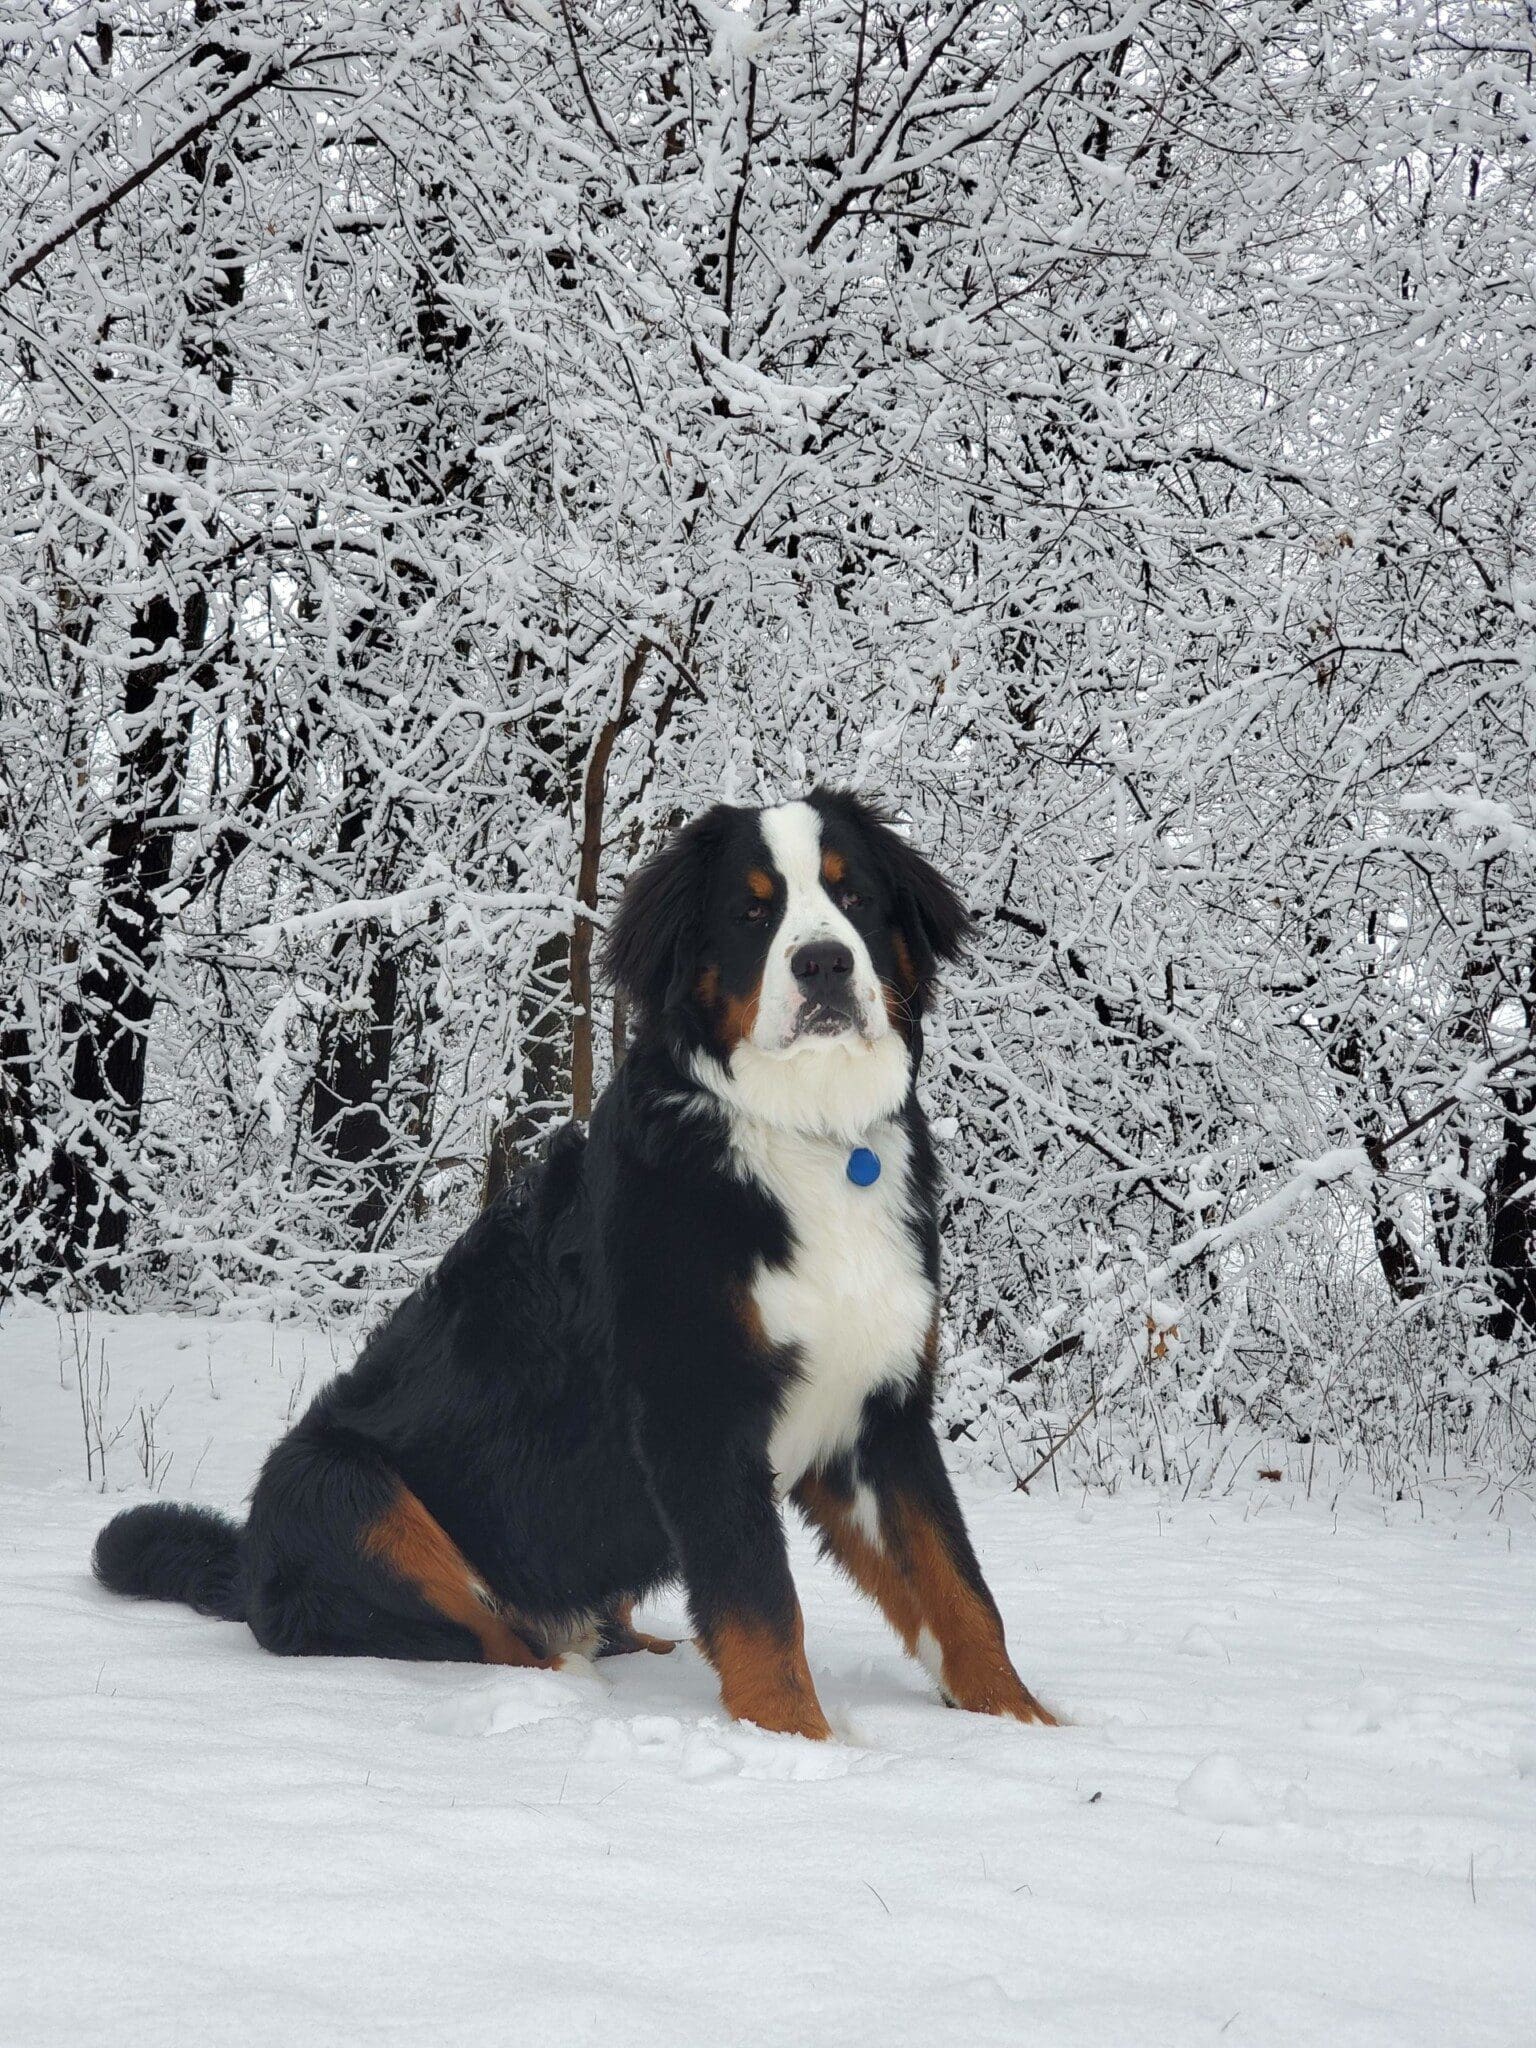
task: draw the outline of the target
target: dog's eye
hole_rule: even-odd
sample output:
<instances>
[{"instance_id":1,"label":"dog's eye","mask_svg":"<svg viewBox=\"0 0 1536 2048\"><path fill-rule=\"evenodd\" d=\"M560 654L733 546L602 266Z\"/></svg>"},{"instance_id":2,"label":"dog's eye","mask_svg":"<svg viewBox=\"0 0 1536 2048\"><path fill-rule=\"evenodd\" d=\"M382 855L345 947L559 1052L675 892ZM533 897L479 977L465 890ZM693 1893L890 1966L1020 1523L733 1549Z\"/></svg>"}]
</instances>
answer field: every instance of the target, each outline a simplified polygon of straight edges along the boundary
<instances>
[{"instance_id":1,"label":"dog's eye","mask_svg":"<svg viewBox=\"0 0 1536 2048\"><path fill-rule=\"evenodd\" d=\"M761 923L767 914L767 907L762 901L754 899L746 905L742 913L743 921L754 924Z\"/></svg>"},{"instance_id":2,"label":"dog's eye","mask_svg":"<svg viewBox=\"0 0 1536 2048\"><path fill-rule=\"evenodd\" d=\"M858 892L851 889L844 889L838 892L837 900L838 907L845 912L853 911L863 906L864 899Z\"/></svg>"}]
</instances>

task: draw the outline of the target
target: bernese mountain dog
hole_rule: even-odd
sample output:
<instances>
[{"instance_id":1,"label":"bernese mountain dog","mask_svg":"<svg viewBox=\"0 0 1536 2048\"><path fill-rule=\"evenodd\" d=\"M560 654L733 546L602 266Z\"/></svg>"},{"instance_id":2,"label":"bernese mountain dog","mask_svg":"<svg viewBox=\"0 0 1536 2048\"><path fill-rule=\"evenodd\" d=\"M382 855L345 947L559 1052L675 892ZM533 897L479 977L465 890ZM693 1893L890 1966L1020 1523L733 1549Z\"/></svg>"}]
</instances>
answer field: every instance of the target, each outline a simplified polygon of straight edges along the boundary
<instances>
[{"instance_id":1,"label":"bernese mountain dog","mask_svg":"<svg viewBox=\"0 0 1536 2048\"><path fill-rule=\"evenodd\" d=\"M970 920L951 885L866 801L821 789L771 809L717 806L686 826L630 880L605 947L607 970L635 1016L633 1042L584 1134L567 1127L541 1164L491 1204L267 1457L243 1528L207 1510L155 1503L122 1512L100 1534L92 1561L104 1586L245 1622L270 1651L555 1666L564 1655L672 1647L634 1631L633 1603L679 1575L727 1712L776 1732L829 1736L808 1665L780 1511L787 1497L957 1707L1038 1724L1053 1720L1018 1677L933 1433L940 1233L934 1148L914 1084L938 963L957 957Z\"/></svg>"}]
</instances>

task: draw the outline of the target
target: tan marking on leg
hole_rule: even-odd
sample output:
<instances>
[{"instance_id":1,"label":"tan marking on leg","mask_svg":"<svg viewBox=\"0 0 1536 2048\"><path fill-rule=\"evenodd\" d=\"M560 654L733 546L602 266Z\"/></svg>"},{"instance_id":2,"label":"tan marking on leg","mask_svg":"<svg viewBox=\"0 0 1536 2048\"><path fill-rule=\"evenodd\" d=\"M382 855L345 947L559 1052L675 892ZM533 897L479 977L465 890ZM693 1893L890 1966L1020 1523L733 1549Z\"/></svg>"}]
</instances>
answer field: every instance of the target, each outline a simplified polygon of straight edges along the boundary
<instances>
[{"instance_id":1,"label":"tan marking on leg","mask_svg":"<svg viewBox=\"0 0 1536 2048\"><path fill-rule=\"evenodd\" d=\"M938 1527L926 1517L910 1511L902 1517L912 1572L925 1621L940 1646L943 1689L959 1706L972 1711L1013 1717L1025 1722L1056 1725L1055 1717L1042 1707L1019 1678L1008 1655L1002 1625L993 1607L959 1574Z\"/></svg>"},{"instance_id":2,"label":"tan marking on leg","mask_svg":"<svg viewBox=\"0 0 1536 2048\"><path fill-rule=\"evenodd\" d=\"M793 1490L794 1499L821 1533L832 1556L864 1592L879 1604L910 1654L916 1655L917 1638L924 1619L915 1588L888 1544L873 1544L850 1511L850 1503L833 1490L819 1473L804 1477Z\"/></svg>"},{"instance_id":3,"label":"tan marking on leg","mask_svg":"<svg viewBox=\"0 0 1536 2048\"><path fill-rule=\"evenodd\" d=\"M470 1631L480 1642L483 1658L488 1663L556 1669L559 1660L538 1656L499 1607L487 1587L418 1498L401 1483L391 1507L361 1535L362 1554L380 1562L413 1587L433 1610Z\"/></svg>"},{"instance_id":4,"label":"tan marking on leg","mask_svg":"<svg viewBox=\"0 0 1536 2048\"><path fill-rule=\"evenodd\" d=\"M798 1734L814 1740L827 1740L832 1732L818 1701L804 1652L802 1619L797 1605L792 1628L786 1634L757 1619L727 1619L715 1624L702 1640L705 1652L719 1673L723 1705L733 1718L749 1721L771 1731Z\"/></svg>"},{"instance_id":5,"label":"tan marking on leg","mask_svg":"<svg viewBox=\"0 0 1536 2048\"><path fill-rule=\"evenodd\" d=\"M822 1534L832 1555L861 1589L879 1604L909 1653L923 1662L924 1630L937 1646L940 1684L948 1697L967 1710L1011 1716L1025 1722L1056 1725L1055 1719L1029 1692L1010 1663L1000 1619L957 1570L939 1529L925 1513L908 1503L886 1504L882 1517L883 1543L872 1545L845 1500L818 1474L801 1480L793 1497Z\"/></svg>"}]
</instances>

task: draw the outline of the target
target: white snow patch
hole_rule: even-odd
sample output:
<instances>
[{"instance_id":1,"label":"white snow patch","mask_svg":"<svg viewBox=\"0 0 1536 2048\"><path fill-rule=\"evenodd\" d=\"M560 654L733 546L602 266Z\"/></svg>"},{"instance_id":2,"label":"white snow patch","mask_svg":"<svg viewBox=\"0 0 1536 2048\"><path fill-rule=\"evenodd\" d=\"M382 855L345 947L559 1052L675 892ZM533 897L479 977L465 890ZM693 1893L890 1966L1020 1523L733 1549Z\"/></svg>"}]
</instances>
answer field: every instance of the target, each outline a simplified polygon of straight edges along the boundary
<instances>
[{"instance_id":1,"label":"white snow patch","mask_svg":"<svg viewBox=\"0 0 1536 2048\"><path fill-rule=\"evenodd\" d=\"M644 1763L689 1780L732 1775L776 1782L815 1782L841 1778L863 1760L859 1750L839 1743L818 1743L711 1716L700 1723L671 1716L643 1715L629 1719L605 1718L593 1724L583 1751L584 1760L607 1765Z\"/></svg>"},{"instance_id":2,"label":"white snow patch","mask_svg":"<svg viewBox=\"0 0 1536 2048\"><path fill-rule=\"evenodd\" d=\"M601 1684L593 1667L580 1658L568 1658L560 1671L532 1670L506 1674L487 1684L469 1686L432 1703L418 1725L429 1733L466 1738L494 1736L590 1705L594 1683Z\"/></svg>"},{"instance_id":3,"label":"white snow patch","mask_svg":"<svg viewBox=\"0 0 1536 2048\"><path fill-rule=\"evenodd\" d=\"M1176 1803L1184 1814L1213 1821L1261 1824L1273 1818L1273 1809L1267 1804L1243 1767L1230 1755L1214 1754L1202 1760L1176 1790Z\"/></svg>"},{"instance_id":4,"label":"white snow patch","mask_svg":"<svg viewBox=\"0 0 1536 2048\"><path fill-rule=\"evenodd\" d=\"M1197 1624L1187 1631L1178 1644L1180 1655L1223 1660L1227 1654L1222 1644L1212 1631L1203 1625Z\"/></svg>"},{"instance_id":5,"label":"white snow patch","mask_svg":"<svg viewBox=\"0 0 1536 2048\"><path fill-rule=\"evenodd\" d=\"M273 1436L355 1345L344 1331L148 1316L93 1320L89 1355L109 1357L107 1492L86 1485L72 1325L14 1305L0 1320L0 2041L23 2048L154 2048L170 2040L274 2048L425 2039L488 2048L519 2040L694 2048L747 2038L758 2048L896 2048L956 2040L980 2048L1267 2043L1335 2048L1510 2048L1530 2040L1536 1982L1536 1527L1527 1501L1444 1491L1398 1505L1356 1494L1311 1504L1289 1481L1206 1501L1170 1493L1029 1497L962 1478L962 1499L1023 1676L1071 1725L1045 1732L946 1709L881 1619L789 1520L810 1665L839 1741L817 1745L728 1722L710 1669L692 1646L553 1673L264 1655L244 1628L106 1595L87 1576L90 1542L110 1510L148 1495L134 1450L140 1402L155 1406L165 1496L238 1507ZM671 1592L640 1619L663 1634L688 1634L681 1598Z\"/></svg>"}]
</instances>

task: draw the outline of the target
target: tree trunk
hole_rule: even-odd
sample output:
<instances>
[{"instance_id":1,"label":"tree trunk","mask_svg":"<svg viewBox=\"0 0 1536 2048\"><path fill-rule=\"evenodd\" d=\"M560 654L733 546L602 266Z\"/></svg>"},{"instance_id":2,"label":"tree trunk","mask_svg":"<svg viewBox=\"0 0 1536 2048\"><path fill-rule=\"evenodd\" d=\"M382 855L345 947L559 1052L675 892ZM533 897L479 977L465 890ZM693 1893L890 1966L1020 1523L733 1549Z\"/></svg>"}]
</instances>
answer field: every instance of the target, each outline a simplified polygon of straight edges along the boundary
<instances>
[{"instance_id":1,"label":"tree trunk","mask_svg":"<svg viewBox=\"0 0 1536 2048\"><path fill-rule=\"evenodd\" d=\"M72 1004L64 1011L65 1043L73 1041L69 1100L64 1107L65 1140L54 1149L49 1228L55 1261L71 1271L88 1266L104 1292L119 1292L131 1209L125 1164L139 1135L165 920L160 899L172 872L173 835L155 822L175 815L182 794L197 698L211 680L200 668L210 609L195 558L207 536L184 512L184 493L162 489L149 496L144 571L156 588L135 612L120 703L127 741L119 757L94 940ZM242 302L246 273L231 247L211 250L212 284L188 289L184 363L189 371L208 376L226 399L233 392L233 367L218 331L219 317ZM212 161L214 138L205 134L183 151L179 165L188 200L183 231L190 238L201 230L203 213L224 203L235 178L231 160ZM248 54L214 48L221 80L233 80L250 67ZM204 474L208 456L194 447L182 464L189 478ZM197 23L211 29L219 12L216 0L198 0ZM157 467L170 470L176 451L157 450Z\"/></svg>"},{"instance_id":2,"label":"tree trunk","mask_svg":"<svg viewBox=\"0 0 1536 2048\"><path fill-rule=\"evenodd\" d=\"M569 998L570 937L557 930L539 945L518 1008L521 1063L521 1086L515 1108L496 1123L491 1135L482 1192L487 1204L505 1189L523 1165L535 1157L552 1130L570 1115L572 1038Z\"/></svg>"},{"instance_id":3,"label":"tree trunk","mask_svg":"<svg viewBox=\"0 0 1536 2048\"><path fill-rule=\"evenodd\" d=\"M311 1111L311 1131L325 1152L344 1172L354 1191L346 1216L349 1232L371 1248L382 1226L399 1171L386 1106L400 998L399 960L373 929L359 980L363 1015L328 1016L324 1027Z\"/></svg>"},{"instance_id":4,"label":"tree trunk","mask_svg":"<svg viewBox=\"0 0 1536 2048\"><path fill-rule=\"evenodd\" d=\"M179 802L192 726L191 706L178 692L183 659L200 649L206 625L206 598L198 592L180 613L168 596L157 595L136 616L122 706L127 727L138 734L120 755L95 940L66 1029L74 1028L70 1087L75 1141L57 1148L53 1164L55 1240L64 1265L73 1271L90 1261L99 1285L109 1293L119 1291L130 1210L122 1154L138 1135L142 1116L150 1028L156 1003L153 981L162 948L164 920L159 897L169 880L174 840L149 822L174 813ZM185 525L164 497L158 501L150 563L160 568Z\"/></svg>"},{"instance_id":5,"label":"tree trunk","mask_svg":"<svg viewBox=\"0 0 1536 2048\"><path fill-rule=\"evenodd\" d=\"M1488 1258L1499 1307L1489 1324L1491 1334L1501 1342L1509 1342L1521 1330L1536 1335L1536 1087L1528 1085L1500 1089L1498 1099L1503 1112L1500 1149L1487 1185Z\"/></svg>"},{"instance_id":6,"label":"tree trunk","mask_svg":"<svg viewBox=\"0 0 1536 2048\"><path fill-rule=\"evenodd\" d=\"M572 1020L571 1098L573 1115L582 1122L590 1119L593 1103L594 1065L594 1023L592 1013L592 957L595 912L598 907L608 769L615 743L633 716L633 699L651 649L643 640L630 655L622 673L618 706L600 728L591 749L583 782L581 830L577 882L578 907L570 940L570 993Z\"/></svg>"}]
</instances>

